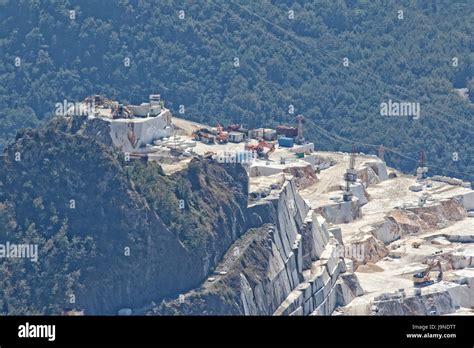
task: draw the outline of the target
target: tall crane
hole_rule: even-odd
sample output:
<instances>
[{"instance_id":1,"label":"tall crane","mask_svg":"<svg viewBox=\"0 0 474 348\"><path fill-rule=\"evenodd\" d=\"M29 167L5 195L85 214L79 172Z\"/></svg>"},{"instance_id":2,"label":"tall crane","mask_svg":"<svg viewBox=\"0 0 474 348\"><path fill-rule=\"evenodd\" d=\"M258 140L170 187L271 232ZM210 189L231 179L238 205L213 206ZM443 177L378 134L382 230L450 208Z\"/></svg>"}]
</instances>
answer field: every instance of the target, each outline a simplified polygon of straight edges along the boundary
<instances>
[{"instance_id":1,"label":"tall crane","mask_svg":"<svg viewBox=\"0 0 474 348\"><path fill-rule=\"evenodd\" d=\"M343 193L343 200L347 202L352 200L352 193L350 190L350 186L351 184L356 182L357 180L357 172L355 169L355 163L356 157L355 144L353 144L352 149L352 151L350 155L349 163L349 167L344 175L345 185L345 189Z\"/></svg>"},{"instance_id":2,"label":"tall crane","mask_svg":"<svg viewBox=\"0 0 474 348\"><path fill-rule=\"evenodd\" d=\"M383 162L384 160L385 149L383 145L380 145L378 149L378 156Z\"/></svg>"},{"instance_id":3,"label":"tall crane","mask_svg":"<svg viewBox=\"0 0 474 348\"><path fill-rule=\"evenodd\" d=\"M304 118L302 115L298 115L296 118L297 122L297 135L295 139L295 142L298 144L303 144L305 140L303 133L303 126Z\"/></svg>"},{"instance_id":4,"label":"tall crane","mask_svg":"<svg viewBox=\"0 0 474 348\"><path fill-rule=\"evenodd\" d=\"M427 177L428 167L426 167L426 161L425 152L426 151L422 150L419 153L419 163L417 169L417 181L421 182L425 180Z\"/></svg>"}]
</instances>

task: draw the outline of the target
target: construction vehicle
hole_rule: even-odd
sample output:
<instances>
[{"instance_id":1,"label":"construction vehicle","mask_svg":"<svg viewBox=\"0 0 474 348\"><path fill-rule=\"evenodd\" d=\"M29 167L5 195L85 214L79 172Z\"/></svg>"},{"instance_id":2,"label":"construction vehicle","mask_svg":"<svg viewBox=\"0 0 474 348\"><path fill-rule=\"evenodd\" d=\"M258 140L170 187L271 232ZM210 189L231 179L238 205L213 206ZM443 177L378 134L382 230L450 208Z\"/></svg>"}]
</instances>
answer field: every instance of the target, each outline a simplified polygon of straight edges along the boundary
<instances>
[{"instance_id":1,"label":"construction vehicle","mask_svg":"<svg viewBox=\"0 0 474 348\"><path fill-rule=\"evenodd\" d=\"M304 118L301 114L296 117L297 121L297 135L295 138L295 143L301 145L305 143L305 139L303 133L303 128Z\"/></svg>"},{"instance_id":2,"label":"construction vehicle","mask_svg":"<svg viewBox=\"0 0 474 348\"><path fill-rule=\"evenodd\" d=\"M293 138L297 137L298 133L298 131L297 127L290 127L282 125L280 125L276 127L276 133L285 137Z\"/></svg>"},{"instance_id":3,"label":"construction vehicle","mask_svg":"<svg viewBox=\"0 0 474 348\"><path fill-rule=\"evenodd\" d=\"M201 128L192 133L193 136L196 141L200 141L206 144L214 144L216 138L209 129L205 128Z\"/></svg>"},{"instance_id":4,"label":"construction vehicle","mask_svg":"<svg viewBox=\"0 0 474 348\"><path fill-rule=\"evenodd\" d=\"M246 145L246 150L253 151L255 151L258 156L258 157L268 159L270 154L274 152L275 150L275 143L271 143L261 140L256 144ZM265 151L265 148L269 149L267 150L269 151Z\"/></svg>"},{"instance_id":5,"label":"construction vehicle","mask_svg":"<svg viewBox=\"0 0 474 348\"><path fill-rule=\"evenodd\" d=\"M428 167L426 167L426 158L425 153L422 149L419 153L419 164L417 168L417 181L420 182L424 182L428 176L427 175L428 171Z\"/></svg>"},{"instance_id":6,"label":"construction vehicle","mask_svg":"<svg viewBox=\"0 0 474 348\"><path fill-rule=\"evenodd\" d=\"M99 106L104 105L105 101L111 101L109 100L103 96L99 95L94 95L92 96L86 97L83 102L89 104L94 104L95 106Z\"/></svg>"},{"instance_id":7,"label":"construction vehicle","mask_svg":"<svg viewBox=\"0 0 474 348\"><path fill-rule=\"evenodd\" d=\"M240 130L241 129L241 125L239 124L232 124L227 126L227 130L230 132L236 132Z\"/></svg>"},{"instance_id":8,"label":"construction vehicle","mask_svg":"<svg viewBox=\"0 0 474 348\"><path fill-rule=\"evenodd\" d=\"M226 130L225 132L224 129L218 122L216 129L216 138L217 143L222 144L224 144L228 142L229 134Z\"/></svg>"},{"instance_id":9,"label":"construction vehicle","mask_svg":"<svg viewBox=\"0 0 474 348\"><path fill-rule=\"evenodd\" d=\"M357 180L357 172L355 169L355 163L356 157L355 146L353 143L352 150L349 160L349 167L343 177L346 184L343 193L343 201L347 202L351 202L352 201L352 197L353 195L350 189L350 185L356 182Z\"/></svg>"},{"instance_id":10,"label":"construction vehicle","mask_svg":"<svg viewBox=\"0 0 474 348\"><path fill-rule=\"evenodd\" d=\"M443 273L441 263L439 260L437 260L429 266L425 271L417 273L413 275L413 280L414 286L421 286L430 284L432 281L430 274L431 270L438 269L439 273L438 272L437 282L441 281L443 277Z\"/></svg>"},{"instance_id":11,"label":"construction vehicle","mask_svg":"<svg viewBox=\"0 0 474 348\"><path fill-rule=\"evenodd\" d=\"M126 118L132 118L133 113L125 106L121 104L120 104L112 110L112 117L113 119Z\"/></svg>"}]
</instances>

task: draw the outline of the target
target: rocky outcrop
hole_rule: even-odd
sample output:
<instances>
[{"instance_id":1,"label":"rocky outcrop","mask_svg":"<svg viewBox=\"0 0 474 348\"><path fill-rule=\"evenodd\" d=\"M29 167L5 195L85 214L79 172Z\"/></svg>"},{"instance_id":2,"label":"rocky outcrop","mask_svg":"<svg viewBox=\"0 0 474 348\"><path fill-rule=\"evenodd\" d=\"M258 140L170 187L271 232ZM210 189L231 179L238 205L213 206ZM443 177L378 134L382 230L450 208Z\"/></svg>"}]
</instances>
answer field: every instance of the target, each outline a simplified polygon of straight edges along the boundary
<instances>
[{"instance_id":1,"label":"rocky outcrop","mask_svg":"<svg viewBox=\"0 0 474 348\"><path fill-rule=\"evenodd\" d=\"M337 162L336 160L328 156L323 156L315 155L314 158L314 163L313 163L319 170L323 170L328 168L336 164Z\"/></svg>"},{"instance_id":2,"label":"rocky outcrop","mask_svg":"<svg viewBox=\"0 0 474 348\"><path fill-rule=\"evenodd\" d=\"M468 211L474 211L474 191L472 191L465 194L460 197L463 207Z\"/></svg>"}]
</instances>

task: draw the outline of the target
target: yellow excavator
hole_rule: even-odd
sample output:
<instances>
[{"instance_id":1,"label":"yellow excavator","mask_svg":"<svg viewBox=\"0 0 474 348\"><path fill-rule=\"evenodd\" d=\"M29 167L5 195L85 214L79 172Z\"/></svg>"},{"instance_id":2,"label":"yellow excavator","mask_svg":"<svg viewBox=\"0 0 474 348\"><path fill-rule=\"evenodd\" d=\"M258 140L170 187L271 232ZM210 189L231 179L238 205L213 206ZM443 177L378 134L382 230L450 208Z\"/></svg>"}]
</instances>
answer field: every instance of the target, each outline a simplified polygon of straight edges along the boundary
<instances>
[{"instance_id":1,"label":"yellow excavator","mask_svg":"<svg viewBox=\"0 0 474 348\"><path fill-rule=\"evenodd\" d=\"M443 273L441 263L439 260L437 260L429 266L425 271L420 272L413 275L413 280L414 286L418 286L427 285L432 282L430 274L431 271L437 269L439 271L437 279L438 282L442 280L443 276Z\"/></svg>"}]
</instances>

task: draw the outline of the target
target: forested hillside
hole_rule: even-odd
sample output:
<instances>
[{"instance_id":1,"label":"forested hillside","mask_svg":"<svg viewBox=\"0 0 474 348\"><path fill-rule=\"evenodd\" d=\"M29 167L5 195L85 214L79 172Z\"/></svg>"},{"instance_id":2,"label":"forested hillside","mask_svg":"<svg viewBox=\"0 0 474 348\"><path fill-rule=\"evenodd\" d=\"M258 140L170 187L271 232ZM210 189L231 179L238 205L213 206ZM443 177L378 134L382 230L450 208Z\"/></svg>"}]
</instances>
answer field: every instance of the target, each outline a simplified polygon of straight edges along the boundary
<instances>
[{"instance_id":1,"label":"forested hillside","mask_svg":"<svg viewBox=\"0 0 474 348\"><path fill-rule=\"evenodd\" d=\"M75 119L56 118L44 128L19 132L14 143L8 146L0 163L0 243L3 251L0 260L0 315L60 314L64 309L83 308L87 314L115 314L124 304L138 308L153 301L197 286L216 265L233 242L256 222L247 213L248 177L243 166L224 165L203 159L194 159L187 169L173 175L165 175L159 165L144 165L137 161L129 162L93 137L77 134L81 123ZM36 261L4 256L8 244L39 244ZM15 161L15 153L22 153L21 161ZM185 209L180 209L180 199L186 202Z\"/></svg>"},{"instance_id":2,"label":"forested hillside","mask_svg":"<svg viewBox=\"0 0 474 348\"><path fill-rule=\"evenodd\" d=\"M293 123L296 113L306 116L306 137L323 150L350 150L351 144L347 139L369 144L382 144L414 159L421 148L426 151L431 174L444 174L474 180L474 125L472 121L474 92L470 94L471 102L456 94L454 88L474 88L474 43L473 38L474 4L471 0L393 1L331 0L311 1L131 1L0 0L0 142L1 146L14 137L16 130L23 127L35 127L54 113L56 103L81 100L88 95L99 93L127 102L142 102L151 93L160 93L175 115L179 115L180 104L183 117L211 124L231 122L255 126ZM420 103L421 118L380 116L380 104L389 100ZM417 162L387 150L388 164L412 173ZM376 147L358 144L358 151L376 153ZM294 114L289 113L290 104L296 109Z\"/></svg>"}]
</instances>

